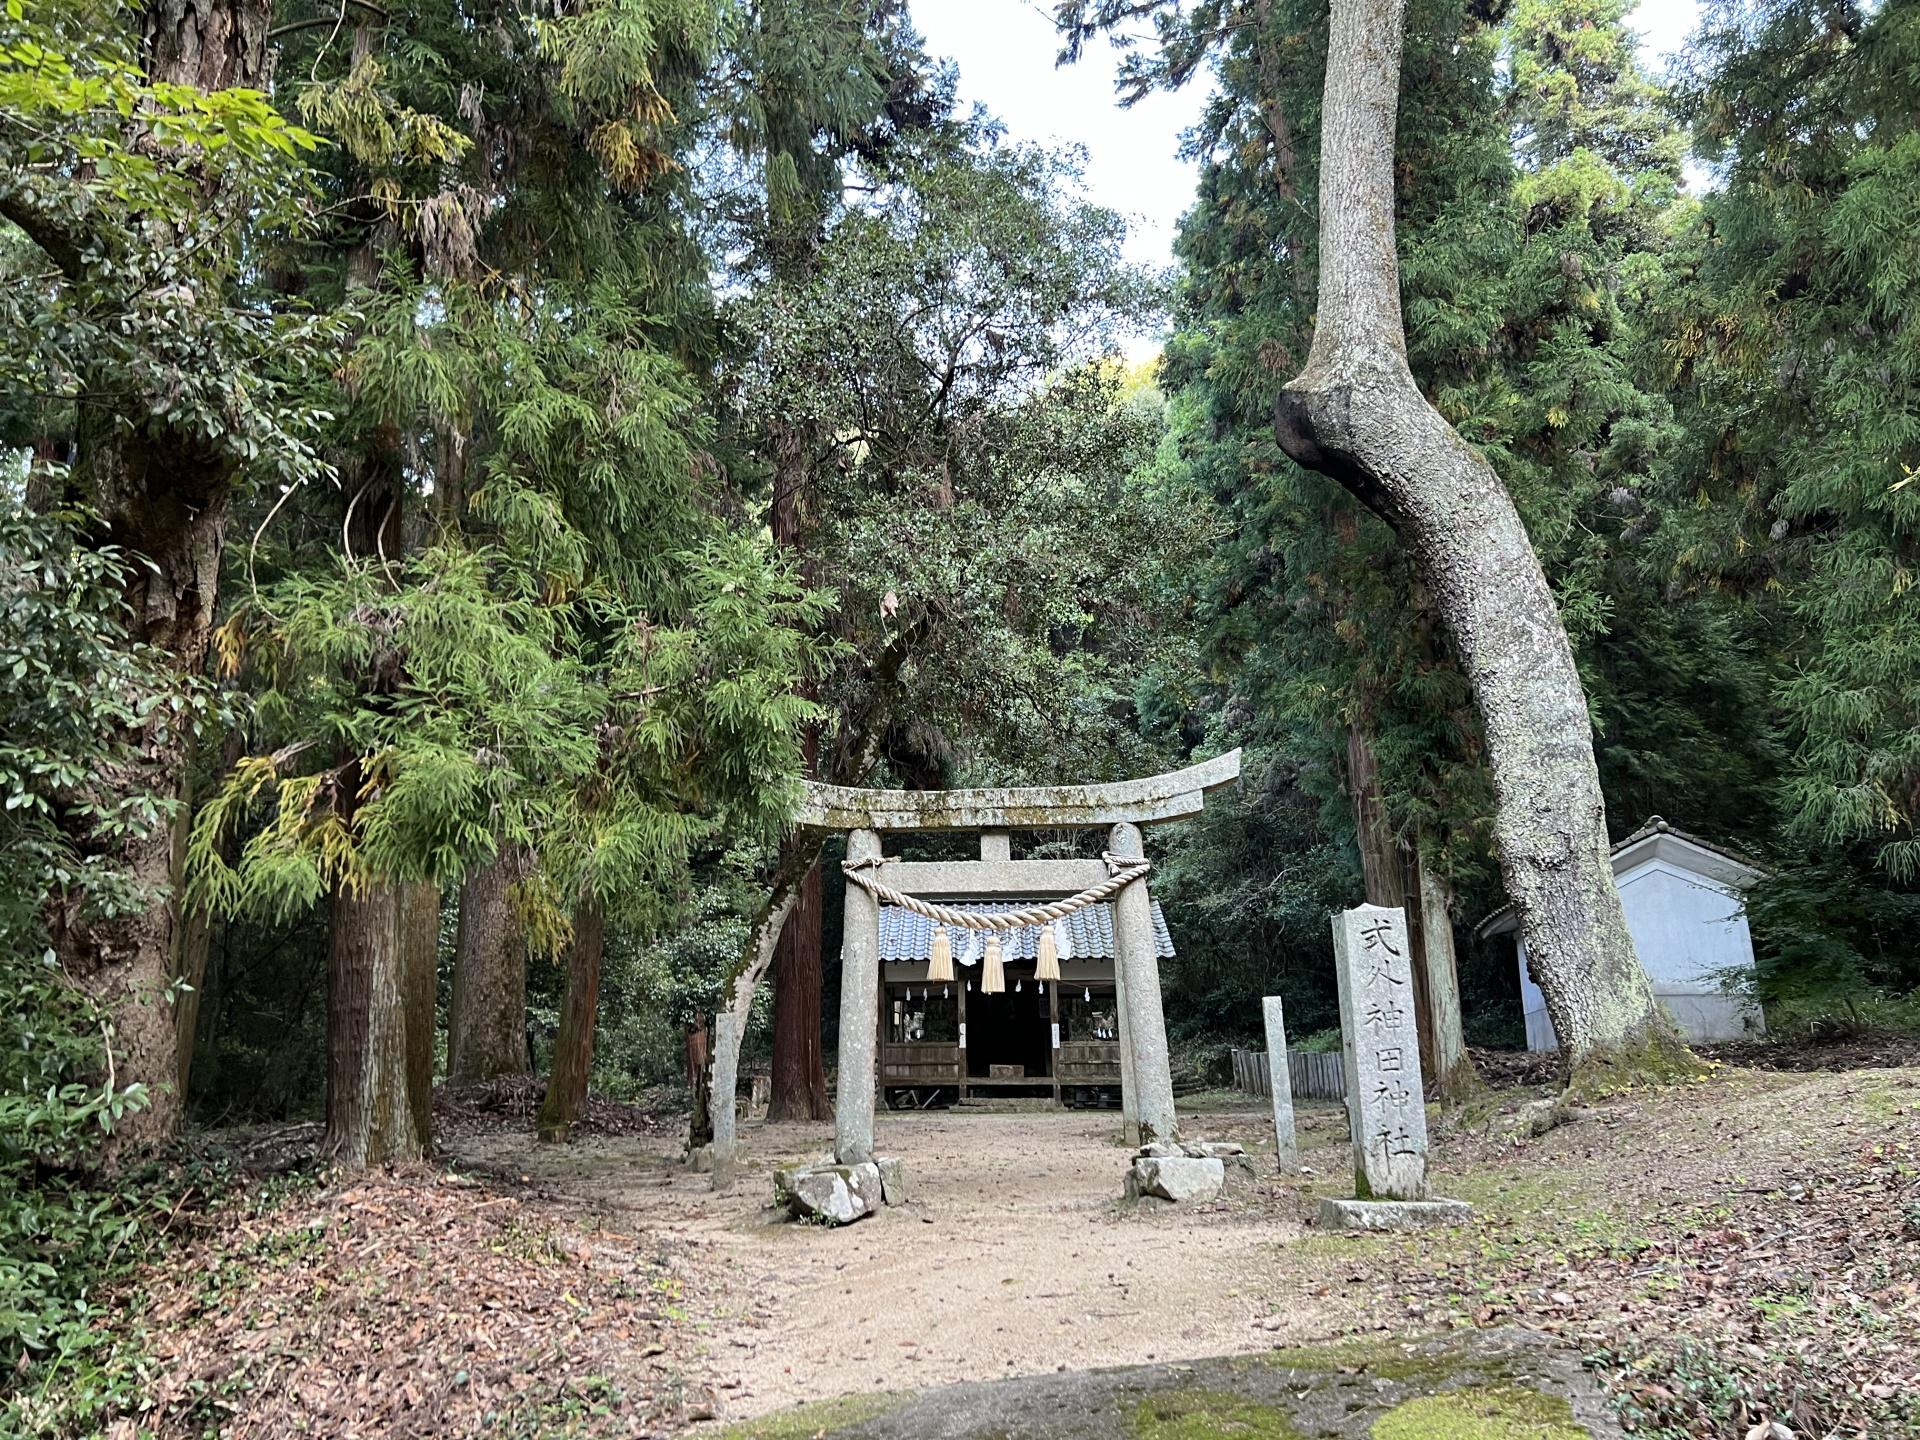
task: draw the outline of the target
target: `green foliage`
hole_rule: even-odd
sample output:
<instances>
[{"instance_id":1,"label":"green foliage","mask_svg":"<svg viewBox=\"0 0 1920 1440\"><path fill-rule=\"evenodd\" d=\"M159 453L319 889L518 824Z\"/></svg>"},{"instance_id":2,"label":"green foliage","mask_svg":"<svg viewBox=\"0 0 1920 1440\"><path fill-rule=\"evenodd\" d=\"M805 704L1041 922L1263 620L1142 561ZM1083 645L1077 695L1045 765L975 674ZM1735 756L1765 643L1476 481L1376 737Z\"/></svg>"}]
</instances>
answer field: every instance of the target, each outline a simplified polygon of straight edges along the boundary
<instances>
[{"instance_id":1,"label":"green foliage","mask_svg":"<svg viewBox=\"0 0 1920 1440\"><path fill-rule=\"evenodd\" d=\"M256 238L294 233L306 225L310 195L304 176L319 138L285 121L258 91L210 91L149 81L137 66L126 7L117 0L48 5L35 0L11 0L0 24L0 215L30 244L0 248L0 424L10 440L38 441L86 418L84 405L103 405L185 438L241 469L293 479L317 473L312 414L296 398L300 378L323 366L334 330L285 301L267 302L244 263Z\"/></svg>"},{"instance_id":2,"label":"green foliage","mask_svg":"<svg viewBox=\"0 0 1920 1440\"><path fill-rule=\"evenodd\" d=\"M836 766L859 754L873 730L885 733L887 757L915 785L964 773L983 778L1126 774L1154 764L1127 725L1138 677L1158 663L1178 673L1183 620L1167 577L1211 539L1209 516L1155 470L1163 409L1156 393L1122 394L1122 372L1109 360L1119 332L1153 304L1154 288L1120 260L1120 220L1080 198L1078 173L1067 159L963 127L896 139L867 188L844 202L800 275L773 268L725 316L747 344L734 381L754 431L741 436L776 485L804 485L802 543L814 573L832 577L841 595L832 630L845 649L820 692L839 718Z\"/></svg>"},{"instance_id":3,"label":"green foliage","mask_svg":"<svg viewBox=\"0 0 1920 1440\"><path fill-rule=\"evenodd\" d=\"M753 915L766 898L757 876L764 859L751 847L702 859L678 908L649 934L631 927L609 939L599 1036L594 1057L593 1088L617 1098L628 1098L651 1086L684 1084L686 1031L713 1013L745 941ZM749 1025L763 1028L770 1020L771 994L762 987Z\"/></svg>"},{"instance_id":4,"label":"green foliage","mask_svg":"<svg viewBox=\"0 0 1920 1440\"><path fill-rule=\"evenodd\" d=\"M1910 7L1788 1L1714 10L1704 32L1686 98L1699 140L1723 181L1694 214L1684 239L1692 282L1672 295L1664 342L1692 443L1669 487L1667 552L1675 585L1730 590L1784 627L1778 695L1793 749L1780 806L1794 840L1829 848L1871 843L1886 874L1909 887L1920 874L1914 819L1920 781L1920 594L1912 586L1920 524L1920 365L1911 343L1920 252L1905 218L1920 199L1920 137L1913 120L1920 24Z\"/></svg>"},{"instance_id":5,"label":"green foliage","mask_svg":"<svg viewBox=\"0 0 1920 1440\"><path fill-rule=\"evenodd\" d=\"M77 530L88 518L79 514L34 515L7 496L0 507L0 860L0 951L10 958L39 953L49 904L90 916L123 912L146 901L104 857L127 836L149 833L173 818L167 801L141 792L122 794L102 782L104 776L137 763L135 736L191 725L205 701L171 686L160 656L127 640L122 591L129 563L111 548L87 548Z\"/></svg>"},{"instance_id":6,"label":"green foliage","mask_svg":"<svg viewBox=\"0 0 1920 1440\"><path fill-rule=\"evenodd\" d=\"M56 1416L64 1426L110 1392L132 1393L133 1375L107 1365L114 1349L97 1324L97 1290L118 1252L135 1244L152 1207L139 1179L105 1187L83 1169L103 1132L147 1098L140 1084L122 1084L105 1062L112 1019L67 980L47 943L49 908L93 916L137 906L147 898L105 859L117 837L167 824L171 810L153 796L119 797L99 783L102 774L133 763L134 735L159 711L186 719L193 707L168 687L159 658L126 641L121 593L125 562L115 553L82 546L74 527L84 516L30 516L9 500L0 512L0 902L0 982L9 1000L0 1010L0 1366L10 1378L0 1405L0 1432L41 1434Z\"/></svg>"}]
</instances>

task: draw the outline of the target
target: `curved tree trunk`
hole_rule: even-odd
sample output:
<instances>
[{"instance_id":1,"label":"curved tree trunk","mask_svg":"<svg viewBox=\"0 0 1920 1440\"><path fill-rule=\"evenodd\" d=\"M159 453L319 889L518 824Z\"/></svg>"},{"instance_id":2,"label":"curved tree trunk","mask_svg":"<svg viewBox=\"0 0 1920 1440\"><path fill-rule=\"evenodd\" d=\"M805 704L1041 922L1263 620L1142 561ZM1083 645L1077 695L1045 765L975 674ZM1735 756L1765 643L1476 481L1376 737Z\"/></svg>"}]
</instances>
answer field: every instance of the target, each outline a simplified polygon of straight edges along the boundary
<instances>
[{"instance_id":1,"label":"curved tree trunk","mask_svg":"<svg viewBox=\"0 0 1920 1440\"><path fill-rule=\"evenodd\" d=\"M1659 1073L1692 1066L1639 965L1613 880L1586 700L1551 590L1510 497L1487 462L1425 401L1408 368L1400 307L1394 221L1393 160L1405 0L1334 0L1323 114L1319 309L1307 367L1275 400L1275 437L1295 462L1330 475L1394 526L1442 615L1473 690L1485 732L1496 797L1494 832L1504 876L1571 1072L1575 1079L1601 1081L1612 1064Z\"/></svg>"},{"instance_id":2,"label":"curved tree trunk","mask_svg":"<svg viewBox=\"0 0 1920 1440\"><path fill-rule=\"evenodd\" d=\"M577 906L568 958L568 969L549 1080L536 1128L541 1141L564 1142L585 1105L591 1068L598 998L604 958L605 908L598 900L584 900Z\"/></svg>"},{"instance_id":3,"label":"curved tree trunk","mask_svg":"<svg viewBox=\"0 0 1920 1440\"><path fill-rule=\"evenodd\" d=\"M510 890L523 874L524 858L516 848L507 846L493 860L475 868L462 883L449 1029L448 1081L465 1084L528 1071L525 1019L526 944Z\"/></svg>"}]
</instances>

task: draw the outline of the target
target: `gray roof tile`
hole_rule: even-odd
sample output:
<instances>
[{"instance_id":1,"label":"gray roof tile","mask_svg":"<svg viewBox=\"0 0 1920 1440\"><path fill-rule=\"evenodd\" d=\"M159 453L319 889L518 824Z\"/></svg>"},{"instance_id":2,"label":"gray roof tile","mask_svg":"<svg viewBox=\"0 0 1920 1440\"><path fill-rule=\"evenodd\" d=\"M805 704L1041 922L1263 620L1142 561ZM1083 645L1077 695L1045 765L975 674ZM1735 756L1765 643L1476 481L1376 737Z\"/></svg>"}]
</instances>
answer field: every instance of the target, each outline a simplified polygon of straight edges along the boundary
<instances>
[{"instance_id":1,"label":"gray roof tile","mask_svg":"<svg viewBox=\"0 0 1920 1440\"><path fill-rule=\"evenodd\" d=\"M879 954L884 962L928 961L931 950L933 922L902 907L882 905L880 915ZM1111 959L1114 954L1112 903L1101 901L1081 909L1064 920L1060 958ZM1014 933L1010 947L1003 932L1003 957L1008 960L1029 960L1035 957L1039 926L1027 926ZM1157 958L1170 959L1176 954L1159 901L1150 900ZM985 931L956 932L952 940L956 962L967 964L970 948L976 942L984 951ZM1019 905L1018 901L952 903L948 908L977 913L1003 912Z\"/></svg>"}]
</instances>

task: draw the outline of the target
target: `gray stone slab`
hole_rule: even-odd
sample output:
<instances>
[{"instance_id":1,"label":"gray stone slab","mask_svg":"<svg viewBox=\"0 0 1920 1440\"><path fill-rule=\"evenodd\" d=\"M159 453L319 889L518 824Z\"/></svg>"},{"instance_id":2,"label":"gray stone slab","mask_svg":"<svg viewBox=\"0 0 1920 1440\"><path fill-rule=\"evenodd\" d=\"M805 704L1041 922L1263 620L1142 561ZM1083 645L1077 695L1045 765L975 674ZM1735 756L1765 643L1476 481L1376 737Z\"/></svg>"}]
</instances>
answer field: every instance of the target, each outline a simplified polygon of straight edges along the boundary
<instances>
[{"instance_id":1,"label":"gray stone slab","mask_svg":"<svg viewBox=\"0 0 1920 1440\"><path fill-rule=\"evenodd\" d=\"M1403 1231L1465 1223L1473 1215L1473 1207L1467 1202L1448 1199L1401 1201L1366 1200L1324 1197L1320 1206L1320 1222L1324 1228L1373 1231Z\"/></svg>"},{"instance_id":2,"label":"gray stone slab","mask_svg":"<svg viewBox=\"0 0 1920 1440\"><path fill-rule=\"evenodd\" d=\"M1271 1108L1276 1140L1277 1167L1282 1174L1297 1174L1300 1166L1296 1124L1286 1043L1282 997L1269 996L1263 998L1262 1008L1270 1076Z\"/></svg>"},{"instance_id":3,"label":"gray stone slab","mask_svg":"<svg viewBox=\"0 0 1920 1440\"><path fill-rule=\"evenodd\" d=\"M1183 1203L1204 1203L1218 1198L1225 1183L1225 1167L1222 1160L1210 1158L1140 1156L1133 1161L1128 1174L1125 1193L1131 1200L1145 1197Z\"/></svg>"},{"instance_id":4,"label":"gray stone slab","mask_svg":"<svg viewBox=\"0 0 1920 1440\"><path fill-rule=\"evenodd\" d=\"M1426 1123L1408 935L1404 912L1397 908L1364 905L1335 915L1332 921L1356 1192L1360 1199L1423 1200L1428 1196Z\"/></svg>"},{"instance_id":5,"label":"gray stone slab","mask_svg":"<svg viewBox=\"0 0 1920 1440\"><path fill-rule=\"evenodd\" d=\"M906 1204L909 1198L903 1161L894 1157L875 1157L882 1188L882 1199L887 1206L894 1206Z\"/></svg>"},{"instance_id":6,"label":"gray stone slab","mask_svg":"<svg viewBox=\"0 0 1920 1440\"><path fill-rule=\"evenodd\" d=\"M895 861L878 866L874 877L883 884L924 899L939 900L988 896L1005 902L997 908L1018 908L1016 903L1003 897L1069 895L1103 882L1109 876L1104 862L1097 860L1033 860Z\"/></svg>"}]
</instances>

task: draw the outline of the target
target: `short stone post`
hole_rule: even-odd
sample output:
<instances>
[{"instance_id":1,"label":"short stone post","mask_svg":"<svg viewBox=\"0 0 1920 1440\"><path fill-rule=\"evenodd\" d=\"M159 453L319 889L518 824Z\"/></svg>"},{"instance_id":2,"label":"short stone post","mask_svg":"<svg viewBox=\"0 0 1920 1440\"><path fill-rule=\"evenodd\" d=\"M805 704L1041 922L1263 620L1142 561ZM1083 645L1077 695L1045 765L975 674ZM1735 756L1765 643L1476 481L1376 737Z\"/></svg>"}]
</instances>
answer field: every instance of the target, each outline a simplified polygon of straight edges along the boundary
<instances>
[{"instance_id":1,"label":"short stone post","mask_svg":"<svg viewBox=\"0 0 1920 1440\"><path fill-rule=\"evenodd\" d=\"M879 981L878 972L879 902L871 892L849 879L846 888L843 940L839 1045L835 1105L835 1156L840 1165L863 1164L874 1159L875 1047L878 1027ZM846 856L851 863L876 858L881 854L881 840L873 830L859 829L849 833Z\"/></svg>"},{"instance_id":2,"label":"short stone post","mask_svg":"<svg viewBox=\"0 0 1920 1440\"><path fill-rule=\"evenodd\" d=\"M1464 1202L1428 1200L1427 1136L1406 918L1402 909L1364 905L1333 916L1335 963L1342 1027L1347 1106L1354 1157L1356 1201L1322 1200L1322 1223L1353 1228L1389 1229L1462 1220L1471 1210Z\"/></svg>"},{"instance_id":3,"label":"short stone post","mask_svg":"<svg viewBox=\"0 0 1920 1440\"><path fill-rule=\"evenodd\" d=\"M1136 880L1120 890L1113 900L1116 970L1121 974L1125 1000L1124 1043L1131 1047L1140 1144L1176 1140L1177 1124L1149 895L1144 880ZM1109 849L1116 856L1129 859L1145 858L1140 828L1124 821L1112 827Z\"/></svg>"},{"instance_id":4,"label":"short stone post","mask_svg":"<svg viewBox=\"0 0 1920 1440\"><path fill-rule=\"evenodd\" d=\"M1300 1166L1293 1101L1285 1035L1282 998L1275 996L1263 998L1263 1014L1270 1080L1272 1114L1276 1138L1277 1165L1280 1172L1286 1174L1298 1173Z\"/></svg>"}]
</instances>

